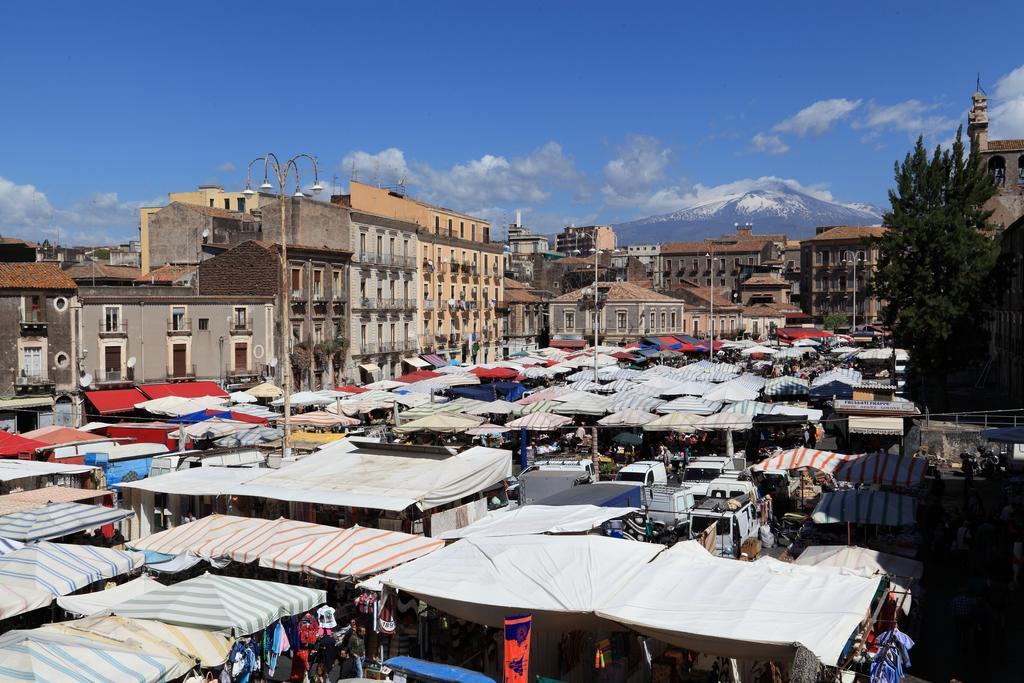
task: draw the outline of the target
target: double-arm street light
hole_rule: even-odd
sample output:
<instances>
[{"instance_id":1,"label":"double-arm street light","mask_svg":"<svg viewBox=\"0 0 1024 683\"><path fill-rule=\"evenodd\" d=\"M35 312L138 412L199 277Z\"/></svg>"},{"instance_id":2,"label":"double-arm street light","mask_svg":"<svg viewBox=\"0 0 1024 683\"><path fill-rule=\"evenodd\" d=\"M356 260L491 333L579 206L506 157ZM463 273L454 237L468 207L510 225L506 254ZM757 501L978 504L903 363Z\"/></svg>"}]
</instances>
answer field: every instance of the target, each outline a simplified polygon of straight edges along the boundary
<instances>
[{"instance_id":1,"label":"double-arm street light","mask_svg":"<svg viewBox=\"0 0 1024 683\"><path fill-rule=\"evenodd\" d=\"M303 152L283 162L272 152L252 160L248 165L246 185L243 195L250 198L256 195L251 182L253 165L259 162L263 162L264 174L263 182L258 189L262 191L273 191L276 187L269 181L276 180L280 213L280 271L279 322L281 342L277 356L281 374L284 409L284 421L282 445L282 454L287 457L290 453L290 403L291 381L290 353L291 339L289 320L290 298L291 294L288 279L288 270L286 216L286 194L289 176L294 172L295 183L294 198L306 197L301 188L299 161L304 158L312 164L314 183L309 190L314 194L318 194L324 189L319 183L317 158Z\"/></svg>"},{"instance_id":2,"label":"double-arm street light","mask_svg":"<svg viewBox=\"0 0 1024 683\"><path fill-rule=\"evenodd\" d=\"M865 260L863 252L851 252L849 251L845 253L846 258L841 261L843 266L852 264L853 282L853 308L851 329L851 333L856 332L857 312L857 268L858 264L863 265Z\"/></svg>"}]
</instances>

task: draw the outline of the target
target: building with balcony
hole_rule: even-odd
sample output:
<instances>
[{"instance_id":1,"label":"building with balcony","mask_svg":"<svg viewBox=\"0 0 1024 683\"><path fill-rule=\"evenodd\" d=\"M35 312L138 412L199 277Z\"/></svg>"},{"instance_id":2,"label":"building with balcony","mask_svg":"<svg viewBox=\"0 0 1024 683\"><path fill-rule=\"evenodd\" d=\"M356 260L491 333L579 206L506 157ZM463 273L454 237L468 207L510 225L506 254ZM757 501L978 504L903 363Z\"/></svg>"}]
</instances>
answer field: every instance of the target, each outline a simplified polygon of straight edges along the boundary
<instances>
[{"instance_id":1,"label":"building with balcony","mask_svg":"<svg viewBox=\"0 0 1024 683\"><path fill-rule=\"evenodd\" d=\"M544 253L550 251L549 237L531 231L522 225L520 212L517 210L515 223L508 226L506 241L511 254L525 254Z\"/></svg>"},{"instance_id":2,"label":"building with balcony","mask_svg":"<svg viewBox=\"0 0 1024 683\"><path fill-rule=\"evenodd\" d=\"M585 255L596 249L600 251L610 251L617 248L617 237L611 225L592 225L590 226L568 226L555 236L555 251L567 255Z\"/></svg>"},{"instance_id":3,"label":"building with balcony","mask_svg":"<svg viewBox=\"0 0 1024 683\"><path fill-rule=\"evenodd\" d=\"M985 208L993 212L989 220L991 224L1004 229L1014 224L1024 216L1024 139L989 140L988 97L979 90L972 95L972 106L968 115L968 134L972 150L978 153L982 162L990 173L997 188L997 194L986 203Z\"/></svg>"},{"instance_id":4,"label":"building with balcony","mask_svg":"<svg viewBox=\"0 0 1024 683\"><path fill-rule=\"evenodd\" d=\"M288 308L288 327L284 332L290 335L293 385L298 388L321 388L341 383L345 375L345 357L351 346L348 325L348 268L353 253L348 250L289 244L287 250L286 291L282 292L280 245L269 242L251 240L201 263L195 278L200 296L236 297L250 295L271 298L277 306L283 296ZM280 351L284 346L275 311L272 326L273 343L264 350L264 361L277 367L274 381L282 381Z\"/></svg>"},{"instance_id":5,"label":"building with balcony","mask_svg":"<svg viewBox=\"0 0 1024 683\"><path fill-rule=\"evenodd\" d=\"M826 226L817 228L815 235L801 242L801 286L803 311L817 320L831 313L845 314L852 326L855 312L857 326L879 322L882 307L877 298L868 295L869 285L878 261L879 249L878 242L888 229L880 226Z\"/></svg>"},{"instance_id":6,"label":"building with balcony","mask_svg":"<svg viewBox=\"0 0 1024 683\"><path fill-rule=\"evenodd\" d=\"M641 336L664 333L685 333L683 300L628 282L598 282L597 287L597 300L595 305L593 285L575 290L552 299L549 303L548 317L552 336L579 336L590 342L597 326L598 338L610 344L619 344L638 340Z\"/></svg>"},{"instance_id":7,"label":"building with balcony","mask_svg":"<svg viewBox=\"0 0 1024 683\"><path fill-rule=\"evenodd\" d=\"M80 288L80 363L92 379L91 386L97 389L125 387L143 383L180 382L200 379L213 380L234 389L250 386L274 375L275 370L268 365L274 349L274 300L273 296L252 294L200 295L191 287L153 285L133 288L114 286L84 286Z\"/></svg>"},{"instance_id":8,"label":"building with balcony","mask_svg":"<svg viewBox=\"0 0 1024 683\"><path fill-rule=\"evenodd\" d=\"M683 302L686 308L686 318L682 332L698 338L707 338L714 334L715 339L741 337L744 329L743 308L734 302L724 291L684 281L673 286L669 294Z\"/></svg>"},{"instance_id":9,"label":"building with balcony","mask_svg":"<svg viewBox=\"0 0 1024 683\"><path fill-rule=\"evenodd\" d=\"M791 295L791 283L783 279L775 273L754 274L739 282L740 289L735 298L744 306L756 304L776 304L789 303Z\"/></svg>"},{"instance_id":10,"label":"building with balcony","mask_svg":"<svg viewBox=\"0 0 1024 683\"><path fill-rule=\"evenodd\" d=\"M0 347L5 358L0 364L0 403L0 428L24 431L51 424L71 424L73 400L70 396L78 387L78 368L74 351L76 341L74 319L74 310L78 305L76 284L58 265L50 263L0 263L0 318L8 322L0 330Z\"/></svg>"},{"instance_id":11,"label":"building with balcony","mask_svg":"<svg viewBox=\"0 0 1024 683\"><path fill-rule=\"evenodd\" d=\"M548 305L544 299L531 292L527 285L508 278L504 284L504 298L498 305L506 310L504 336L506 355L524 351L536 351L539 347L539 340L548 327L547 319Z\"/></svg>"},{"instance_id":12,"label":"building with balcony","mask_svg":"<svg viewBox=\"0 0 1024 683\"><path fill-rule=\"evenodd\" d=\"M663 245L657 258L659 264L655 270L653 284L660 291L670 291L687 283L708 287L714 286L717 291L724 291L729 298L738 290L741 279L764 268L769 268L768 262L780 258L780 250L776 242L770 239L756 239L752 236L746 236L742 239L722 240L707 240L699 242L673 243Z\"/></svg>"},{"instance_id":13,"label":"building with balcony","mask_svg":"<svg viewBox=\"0 0 1024 683\"><path fill-rule=\"evenodd\" d=\"M502 345L498 302L502 300L502 287L504 274L503 243L491 241L489 221L447 208L423 202L406 196L402 190L376 187L352 181L347 195L333 196L331 202L357 211L417 224L417 308L420 353L435 353L444 358L470 362L486 362L500 357ZM376 330L368 327L366 341L372 347ZM353 330L353 344L362 344L361 331ZM381 332L388 338L388 329L380 328Z\"/></svg>"}]
</instances>

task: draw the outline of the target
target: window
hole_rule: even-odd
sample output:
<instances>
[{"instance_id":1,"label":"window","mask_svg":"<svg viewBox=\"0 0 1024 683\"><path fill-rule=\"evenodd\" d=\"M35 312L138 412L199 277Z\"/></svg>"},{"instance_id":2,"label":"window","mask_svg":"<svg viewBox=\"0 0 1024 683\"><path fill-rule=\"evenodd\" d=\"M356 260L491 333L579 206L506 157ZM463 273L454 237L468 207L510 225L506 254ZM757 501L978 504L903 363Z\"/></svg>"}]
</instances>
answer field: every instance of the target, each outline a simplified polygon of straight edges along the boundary
<instances>
[{"instance_id":1,"label":"window","mask_svg":"<svg viewBox=\"0 0 1024 683\"><path fill-rule=\"evenodd\" d=\"M236 201L237 211L241 213L245 213L245 199L240 197Z\"/></svg>"},{"instance_id":2,"label":"window","mask_svg":"<svg viewBox=\"0 0 1024 683\"><path fill-rule=\"evenodd\" d=\"M394 237L390 237L389 240L389 254L392 256L396 255L395 254L395 243L396 241Z\"/></svg>"},{"instance_id":3,"label":"window","mask_svg":"<svg viewBox=\"0 0 1024 683\"><path fill-rule=\"evenodd\" d=\"M564 328L567 330L575 330L575 312L571 311L566 311L564 314Z\"/></svg>"},{"instance_id":4,"label":"window","mask_svg":"<svg viewBox=\"0 0 1024 683\"><path fill-rule=\"evenodd\" d=\"M383 323L378 323L376 331L376 340L378 345L378 349L383 339Z\"/></svg>"},{"instance_id":5,"label":"window","mask_svg":"<svg viewBox=\"0 0 1024 683\"><path fill-rule=\"evenodd\" d=\"M435 218L434 224L435 232L439 231L440 227L440 217L435 215L434 220Z\"/></svg>"},{"instance_id":6,"label":"window","mask_svg":"<svg viewBox=\"0 0 1024 683\"><path fill-rule=\"evenodd\" d=\"M201 331L205 331L209 329L209 318L198 318L198 329Z\"/></svg>"},{"instance_id":7,"label":"window","mask_svg":"<svg viewBox=\"0 0 1024 683\"><path fill-rule=\"evenodd\" d=\"M397 341L396 332L397 327L396 323L390 323L390 341Z\"/></svg>"},{"instance_id":8,"label":"window","mask_svg":"<svg viewBox=\"0 0 1024 683\"><path fill-rule=\"evenodd\" d=\"M184 306L176 306L171 308L171 327L172 331L187 331L187 322L185 318L186 310Z\"/></svg>"},{"instance_id":9,"label":"window","mask_svg":"<svg viewBox=\"0 0 1024 683\"><path fill-rule=\"evenodd\" d=\"M337 299L341 298L341 275L340 271L336 270L332 270L332 298Z\"/></svg>"},{"instance_id":10,"label":"window","mask_svg":"<svg viewBox=\"0 0 1024 683\"><path fill-rule=\"evenodd\" d=\"M301 292L302 286L302 268L291 268L291 287L293 295Z\"/></svg>"},{"instance_id":11,"label":"window","mask_svg":"<svg viewBox=\"0 0 1024 683\"><path fill-rule=\"evenodd\" d=\"M21 375L26 377L33 378L38 378L43 377L42 346L27 346L23 348Z\"/></svg>"},{"instance_id":12,"label":"window","mask_svg":"<svg viewBox=\"0 0 1024 683\"><path fill-rule=\"evenodd\" d=\"M474 242L477 238L477 227L475 223L471 224L471 238Z\"/></svg>"},{"instance_id":13,"label":"window","mask_svg":"<svg viewBox=\"0 0 1024 683\"><path fill-rule=\"evenodd\" d=\"M447 221L447 227L448 235L449 237L453 236L453 219L449 218Z\"/></svg>"},{"instance_id":14,"label":"window","mask_svg":"<svg viewBox=\"0 0 1024 683\"><path fill-rule=\"evenodd\" d=\"M323 329L321 323L315 323L313 330L314 341L319 342L323 341Z\"/></svg>"},{"instance_id":15,"label":"window","mask_svg":"<svg viewBox=\"0 0 1024 683\"><path fill-rule=\"evenodd\" d=\"M69 361L69 355L63 352L58 352L55 357L55 362L58 367L63 369L68 367Z\"/></svg>"},{"instance_id":16,"label":"window","mask_svg":"<svg viewBox=\"0 0 1024 683\"><path fill-rule=\"evenodd\" d=\"M626 311L616 311L616 326L619 331L623 331L626 329L627 325L628 316Z\"/></svg>"},{"instance_id":17,"label":"window","mask_svg":"<svg viewBox=\"0 0 1024 683\"><path fill-rule=\"evenodd\" d=\"M292 338L293 342L298 342L302 341L302 327L301 323L292 324L291 331L292 329Z\"/></svg>"},{"instance_id":18,"label":"window","mask_svg":"<svg viewBox=\"0 0 1024 683\"><path fill-rule=\"evenodd\" d=\"M383 254L383 236L377 234L376 241L376 250L377 254Z\"/></svg>"},{"instance_id":19,"label":"window","mask_svg":"<svg viewBox=\"0 0 1024 683\"><path fill-rule=\"evenodd\" d=\"M54 300L54 308L59 312L65 311L68 305L68 300L64 297L56 297Z\"/></svg>"},{"instance_id":20,"label":"window","mask_svg":"<svg viewBox=\"0 0 1024 683\"><path fill-rule=\"evenodd\" d=\"M677 321L677 315L675 311L670 312L670 326L673 331L676 329Z\"/></svg>"},{"instance_id":21,"label":"window","mask_svg":"<svg viewBox=\"0 0 1024 683\"><path fill-rule=\"evenodd\" d=\"M209 207L214 208L215 204L215 200L212 198L210 198L209 201Z\"/></svg>"},{"instance_id":22,"label":"window","mask_svg":"<svg viewBox=\"0 0 1024 683\"><path fill-rule=\"evenodd\" d=\"M993 156L989 161L988 166L989 172L992 174L994 183L998 186L1004 185L1006 178L1005 160L1000 156Z\"/></svg>"},{"instance_id":23,"label":"window","mask_svg":"<svg viewBox=\"0 0 1024 683\"><path fill-rule=\"evenodd\" d=\"M103 332L116 332L121 331L120 320L120 308L116 306L104 306Z\"/></svg>"},{"instance_id":24,"label":"window","mask_svg":"<svg viewBox=\"0 0 1024 683\"><path fill-rule=\"evenodd\" d=\"M233 323L236 328L244 328L247 324L247 308L243 306L239 307L233 307L232 317Z\"/></svg>"},{"instance_id":25,"label":"window","mask_svg":"<svg viewBox=\"0 0 1024 683\"><path fill-rule=\"evenodd\" d=\"M360 348L364 350L367 349L367 325L363 323L360 327Z\"/></svg>"},{"instance_id":26,"label":"window","mask_svg":"<svg viewBox=\"0 0 1024 683\"><path fill-rule=\"evenodd\" d=\"M224 201L224 209L226 210L230 210L230 199L226 198L222 201Z\"/></svg>"},{"instance_id":27,"label":"window","mask_svg":"<svg viewBox=\"0 0 1024 683\"><path fill-rule=\"evenodd\" d=\"M666 312L662 311L660 315L660 328L663 332L666 328L667 317Z\"/></svg>"},{"instance_id":28,"label":"window","mask_svg":"<svg viewBox=\"0 0 1024 683\"><path fill-rule=\"evenodd\" d=\"M313 270L313 293L314 297L322 297L323 293L323 270Z\"/></svg>"},{"instance_id":29,"label":"window","mask_svg":"<svg viewBox=\"0 0 1024 683\"><path fill-rule=\"evenodd\" d=\"M459 228L459 237L463 239L465 238L465 230L464 221L460 221Z\"/></svg>"},{"instance_id":30,"label":"window","mask_svg":"<svg viewBox=\"0 0 1024 683\"><path fill-rule=\"evenodd\" d=\"M361 232L359 236L359 252L362 257L366 252L366 237L367 237L366 233Z\"/></svg>"}]
</instances>

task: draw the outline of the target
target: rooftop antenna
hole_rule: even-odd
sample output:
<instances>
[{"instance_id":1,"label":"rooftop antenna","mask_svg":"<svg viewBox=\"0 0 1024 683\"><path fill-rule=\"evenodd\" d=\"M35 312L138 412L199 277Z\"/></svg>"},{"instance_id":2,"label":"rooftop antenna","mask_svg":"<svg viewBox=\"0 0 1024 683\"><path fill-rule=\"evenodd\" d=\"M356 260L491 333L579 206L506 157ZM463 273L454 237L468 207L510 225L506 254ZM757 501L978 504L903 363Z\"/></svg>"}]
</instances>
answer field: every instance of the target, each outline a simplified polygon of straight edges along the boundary
<instances>
[{"instance_id":1,"label":"rooftop antenna","mask_svg":"<svg viewBox=\"0 0 1024 683\"><path fill-rule=\"evenodd\" d=\"M375 160L374 167L374 175L373 179L374 183L378 188L381 186L380 175L380 163L379 159Z\"/></svg>"},{"instance_id":2,"label":"rooftop antenna","mask_svg":"<svg viewBox=\"0 0 1024 683\"><path fill-rule=\"evenodd\" d=\"M358 172L356 168L356 164L354 158L351 163L350 176L350 181L359 182Z\"/></svg>"},{"instance_id":3,"label":"rooftop antenna","mask_svg":"<svg viewBox=\"0 0 1024 683\"><path fill-rule=\"evenodd\" d=\"M980 73L979 71L977 75L976 86L976 92L980 92L987 95L987 94L981 86L980 83Z\"/></svg>"}]
</instances>

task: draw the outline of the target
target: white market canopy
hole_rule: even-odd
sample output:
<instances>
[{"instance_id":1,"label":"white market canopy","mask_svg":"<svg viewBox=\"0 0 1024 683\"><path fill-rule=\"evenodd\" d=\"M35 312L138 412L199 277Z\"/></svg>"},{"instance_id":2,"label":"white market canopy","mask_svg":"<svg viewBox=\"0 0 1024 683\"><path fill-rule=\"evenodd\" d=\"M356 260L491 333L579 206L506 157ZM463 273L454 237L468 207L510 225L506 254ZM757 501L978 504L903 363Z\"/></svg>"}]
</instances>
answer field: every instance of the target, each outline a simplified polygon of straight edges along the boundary
<instances>
[{"instance_id":1,"label":"white market canopy","mask_svg":"<svg viewBox=\"0 0 1024 683\"><path fill-rule=\"evenodd\" d=\"M670 412L650 422L646 423L643 427L644 431L670 431L684 433L692 433L696 431L696 428L703 418L699 415L685 412Z\"/></svg>"},{"instance_id":2,"label":"white market canopy","mask_svg":"<svg viewBox=\"0 0 1024 683\"><path fill-rule=\"evenodd\" d=\"M449 540L461 538L502 537L543 534L576 534L590 532L610 520L622 517L636 511L636 508L620 508L585 505L552 506L542 505L529 505L509 511L496 511L467 526L442 533L439 538Z\"/></svg>"},{"instance_id":3,"label":"white market canopy","mask_svg":"<svg viewBox=\"0 0 1024 683\"><path fill-rule=\"evenodd\" d=\"M606 426L633 427L642 426L655 420L659 417L649 412L633 409L623 409L598 420L598 424Z\"/></svg>"},{"instance_id":4,"label":"white market canopy","mask_svg":"<svg viewBox=\"0 0 1024 683\"><path fill-rule=\"evenodd\" d=\"M460 413L440 412L404 423L400 426L395 427L393 431L404 434L425 431L433 433L446 434L460 433L479 426L484 422L484 418Z\"/></svg>"},{"instance_id":5,"label":"white market canopy","mask_svg":"<svg viewBox=\"0 0 1024 683\"><path fill-rule=\"evenodd\" d=\"M5 515L0 516L0 538L24 541L36 541L57 538L75 533L82 530L93 529L133 516L133 511L102 506L68 502L70 503L49 503Z\"/></svg>"},{"instance_id":6,"label":"white market canopy","mask_svg":"<svg viewBox=\"0 0 1024 683\"><path fill-rule=\"evenodd\" d=\"M696 542L683 542L666 551L615 593L603 598L596 614L667 643L709 654L735 658L776 660L791 659L798 644L810 649L825 665L835 666L845 645L868 613L880 579L847 574L835 569L799 566L764 557L752 563L714 557Z\"/></svg>"},{"instance_id":7,"label":"white market canopy","mask_svg":"<svg viewBox=\"0 0 1024 683\"><path fill-rule=\"evenodd\" d=\"M60 607L69 613L81 616L88 616L108 611L115 606L127 600L147 593L162 586L159 582L147 575L142 576L109 589L78 595L68 595L57 598L57 602Z\"/></svg>"},{"instance_id":8,"label":"white market canopy","mask_svg":"<svg viewBox=\"0 0 1024 683\"><path fill-rule=\"evenodd\" d=\"M138 619L152 619L175 625L202 628L238 635L252 634L263 629L280 618L305 612L323 603L326 598L325 591L263 580L237 578L206 573L200 576L169 586L165 586L124 602L112 610L115 615Z\"/></svg>"},{"instance_id":9,"label":"white market canopy","mask_svg":"<svg viewBox=\"0 0 1024 683\"><path fill-rule=\"evenodd\" d=\"M0 581L7 587L17 587L26 586L47 591L54 596L67 595L98 581L109 579L141 568L144 562L143 554L84 545L52 543L44 541L25 545L19 549L0 556Z\"/></svg>"},{"instance_id":10,"label":"white market canopy","mask_svg":"<svg viewBox=\"0 0 1024 683\"><path fill-rule=\"evenodd\" d=\"M573 421L571 417L543 412L534 412L506 423L507 427L518 429L523 428L533 431L547 431L571 425Z\"/></svg>"},{"instance_id":11,"label":"white market canopy","mask_svg":"<svg viewBox=\"0 0 1024 683\"><path fill-rule=\"evenodd\" d=\"M465 538L422 558L389 571L379 577L381 584L402 590L455 617L500 628L509 614L531 613L535 628L574 630L615 630L613 622L593 616L595 605L624 586L631 579L644 574L648 564L664 548L659 545L591 535L558 537L539 535L491 538Z\"/></svg>"}]
</instances>

